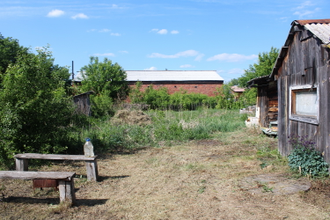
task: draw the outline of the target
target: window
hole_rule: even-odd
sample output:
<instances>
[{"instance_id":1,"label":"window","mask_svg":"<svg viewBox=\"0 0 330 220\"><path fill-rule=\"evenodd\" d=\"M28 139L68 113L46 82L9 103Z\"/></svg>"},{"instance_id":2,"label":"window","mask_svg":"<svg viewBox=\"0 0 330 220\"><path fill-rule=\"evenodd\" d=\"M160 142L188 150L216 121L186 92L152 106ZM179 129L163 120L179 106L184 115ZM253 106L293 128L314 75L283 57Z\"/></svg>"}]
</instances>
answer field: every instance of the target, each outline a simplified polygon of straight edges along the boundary
<instances>
[{"instance_id":1,"label":"window","mask_svg":"<svg viewBox=\"0 0 330 220\"><path fill-rule=\"evenodd\" d=\"M319 112L319 98L318 89L315 87L310 86L312 85L307 85L305 86L293 87L289 90L291 90L290 103L290 119L293 120L301 121L314 124L318 124Z\"/></svg>"}]
</instances>

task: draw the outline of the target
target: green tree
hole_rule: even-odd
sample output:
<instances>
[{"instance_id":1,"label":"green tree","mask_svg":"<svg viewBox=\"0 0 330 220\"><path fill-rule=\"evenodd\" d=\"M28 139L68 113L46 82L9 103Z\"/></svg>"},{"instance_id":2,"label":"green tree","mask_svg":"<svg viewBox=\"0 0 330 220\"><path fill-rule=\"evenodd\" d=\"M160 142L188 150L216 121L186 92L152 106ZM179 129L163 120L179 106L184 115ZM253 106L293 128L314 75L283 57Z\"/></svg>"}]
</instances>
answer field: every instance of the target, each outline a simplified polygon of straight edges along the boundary
<instances>
[{"instance_id":1,"label":"green tree","mask_svg":"<svg viewBox=\"0 0 330 220\"><path fill-rule=\"evenodd\" d=\"M216 107L218 109L232 109L236 107L235 104L235 99L233 94L232 93L231 88L228 84L224 84L219 88L217 88L216 95L217 104Z\"/></svg>"},{"instance_id":2,"label":"green tree","mask_svg":"<svg viewBox=\"0 0 330 220\"><path fill-rule=\"evenodd\" d=\"M93 91L95 95L91 95L92 107L92 112L94 116L101 117L108 114L111 114L112 105L113 101L119 101L125 99L128 93L129 89L126 79L127 76L126 73L121 66L117 63L113 63L105 57L103 62L99 61L98 57L91 56L89 64L81 68L82 75L83 79L82 84L82 88L83 92Z\"/></svg>"},{"instance_id":3,"label":"green tree","mask_svg":"<svg viewBox=\"0 0 330 220\"><path fill-rule=\"evenodd\" d=\"M129 96L131 102L134 103L142 103L143 101L143 96L144 92L142 90L141 92L142 85L143 85L141 81L137 81L134 87L131 88Z\"/></svg>"},{"instance_id":4,"label":"green tree","mask_svg":"<svg viewBox=\"0 0 330 220\"><path fill-rule=\"evenodd\" d=\"M2 80L6 71L6 70L10 64L14 64L16 62L18 54L25 54L28 52L28 48L26 48L22 46L20 46L18 40L8 37L6 38L0 34L0 84Z\"/></svg>"},{"instance_id":5,"label":"green tree","mask_svg":"<svg viewBox=\"0 0 330 220\"><path fill-rule=\"evenodd\" d=\"M69 128L70 118L74 112L73 105L71 98L66 96L65 87L65 81L70 75L68 69L53 64L54 59L52 58L51 53L45 49L38 51L38 54L29 53L19 55L15 63L9 65L2 83L2 87L0 91L0 162L4 162L7 166L12 164L14 154L23 152L36 153L59 153L66 149L64 142Z\"/></svg>"},{"instance_id":6,"label":"green tree","mask_svg":"<svg viewBox=\"0 0 330 220\"><path fill-rule=\"evenodd\" d=\"M274 65L279 53L279 49L272 47L269 53L264 52L258 55L258 62L254 64L249 66L249 69L245 70L245 72L242 76L238 78L238 85L241 87L247 87L247 82L252 79L262 76L264 76L269 75L272 71Z\"/></svg>"}]
</instances>

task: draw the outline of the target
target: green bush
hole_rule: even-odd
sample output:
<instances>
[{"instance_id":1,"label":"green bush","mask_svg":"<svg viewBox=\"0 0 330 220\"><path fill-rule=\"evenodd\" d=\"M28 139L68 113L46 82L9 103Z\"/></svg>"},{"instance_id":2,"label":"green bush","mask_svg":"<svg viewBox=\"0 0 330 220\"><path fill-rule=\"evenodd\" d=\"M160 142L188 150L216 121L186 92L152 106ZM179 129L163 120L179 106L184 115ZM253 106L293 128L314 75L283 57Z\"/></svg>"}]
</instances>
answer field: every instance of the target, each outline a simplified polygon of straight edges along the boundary
<instances>
[{"instance_id":1,"label":"green bush","mask_svg":"<svg viewBox=\"0 0 330 220\"><path fill-rule=\"evenodd\" d=\"M14 154L26 152L29 153L57 153L65 151L67 147L63 140L67 140L67 134L74 128L70 126L74 108L72 99L66 95L65 84L70 75L67 69L53 64L53 59L50 52L45 49L38 51L38 54L28 53L17 57L16 63L9 66L3 79L0 94L0 161L6 166L12 166L14 161L13 158Z\"/></svg>"},{"instance_id":2,"label":"green bush","mask_svg":"<svg viewBox=\"0 0 330 220\"><path fill-rule=\"evenodd\" d=\"M294 148L288 157L289 167L294 171L298 172L302 175L306 176L306 175L314 177L319 176L328 176L328 169L329 165L325 162L323 157L321 153L314 149L314 145L315 147L315 142L308 140L308 136L292 136L289 142Z\"/></svg>"}]
</instances>

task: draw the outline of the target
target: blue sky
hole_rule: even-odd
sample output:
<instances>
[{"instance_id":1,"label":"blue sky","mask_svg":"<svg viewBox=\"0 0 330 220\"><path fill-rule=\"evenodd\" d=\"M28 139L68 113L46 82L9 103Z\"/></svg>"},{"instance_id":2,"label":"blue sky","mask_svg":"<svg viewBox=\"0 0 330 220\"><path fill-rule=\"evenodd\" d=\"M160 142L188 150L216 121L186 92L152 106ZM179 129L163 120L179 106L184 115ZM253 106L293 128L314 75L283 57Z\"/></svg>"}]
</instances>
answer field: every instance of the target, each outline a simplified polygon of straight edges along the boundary
<instances>
[{"instance_id":1,"label":"blue sky","mask_svg":"<svg viewBox=\"0 0 330 220\"><path fill-rule=\"evenodd\" d=\"M89 56L97 56L102 60L106 57L122 66L126 70L141 70L148 69L165 70L217 70L219 74L227 82L232 79L240 77L251 64L256 63L258 54L264 52L269 52L271 47L282 48L289 31L291 22L295 20L329 18L330 0L301 1L295 0L241 0L169 0L165 1L155 0L95 0L91 1L85 0L74 1L66 0L1 0L0 5L0 31L3 36L18 39L21 45L28 47L32 49L49 45L55 59L56 64L69 67L71 72L72 61L74 61L74 72L79 71L82 66L89 64Z\"/></svg>"}]
</instances>

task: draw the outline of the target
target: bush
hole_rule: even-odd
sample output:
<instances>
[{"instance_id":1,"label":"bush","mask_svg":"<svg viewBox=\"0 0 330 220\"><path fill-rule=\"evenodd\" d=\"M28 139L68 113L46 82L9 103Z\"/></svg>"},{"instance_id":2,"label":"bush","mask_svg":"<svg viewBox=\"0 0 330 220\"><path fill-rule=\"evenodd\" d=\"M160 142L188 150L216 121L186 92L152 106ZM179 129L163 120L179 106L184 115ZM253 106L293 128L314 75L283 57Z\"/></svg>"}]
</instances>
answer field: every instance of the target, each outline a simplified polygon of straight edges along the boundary
<instances>
[{"instance_id":1,"label":"bush","mask_svg":"<svg viewBox=\"0 0 330 220\"><path fill-rule=\"evenodd\" d=\"M307 136L292 136L289 142L294 148L288 157L289 166L292 170L300 173L301 175L314 177L319 176L328 176L328 169L329 165L324 161L322 154L315 149L315 142L309 140Z\"/></svg>"},{"instance_id":2,"label":"bush","mask_svg":"<svg viewBox=\"0 0 330 220\"><path fill-rule=\"evenodd\" d=\"M47 50L40 50L37 55L32 53L24 54L18 57L16 63L9 66L3 79L0 94L0 160L5 166L9 166L13 165L13 154L26 152L31 153L57 153L62 152L67 149L67 145L63 144L63 140L67 140L67 134L72 128L70 125L71 121L71 117L74 111L72 99L66 95L65 84L70 75L67 69L53 64L53 59Z\"/></svg>"}]
</instances>

